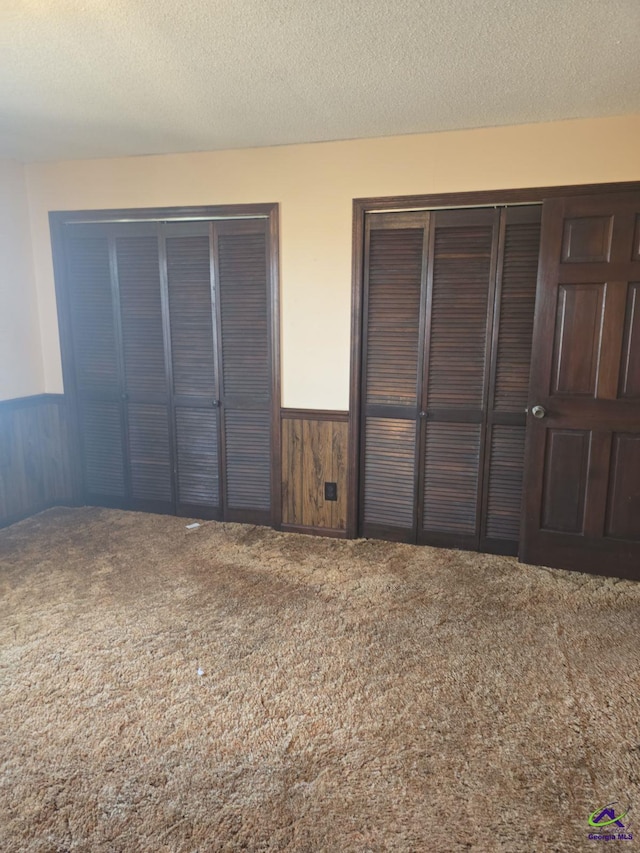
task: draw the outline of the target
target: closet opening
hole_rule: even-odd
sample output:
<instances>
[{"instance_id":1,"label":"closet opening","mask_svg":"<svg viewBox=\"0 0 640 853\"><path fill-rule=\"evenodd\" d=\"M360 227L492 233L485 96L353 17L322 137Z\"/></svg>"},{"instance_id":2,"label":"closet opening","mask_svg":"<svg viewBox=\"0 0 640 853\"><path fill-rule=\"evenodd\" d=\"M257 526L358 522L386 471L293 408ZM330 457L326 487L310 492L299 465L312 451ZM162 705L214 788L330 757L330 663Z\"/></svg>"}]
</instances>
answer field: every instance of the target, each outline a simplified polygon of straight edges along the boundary
<instances>
[{"instance_id":1,"label":"closet opening","mask_svg":"<svg viewBox=\"0 0 640 853\"><path fill-rule=\"evenodd\" d=\"M640 196L638 183L630 183L359 200L354 201L349 498L348 535L517 555L528 561L586 570L638 572L640 528L629 507L639 505L639 435L640 339L635 305L640 268Z\"/></svg>"}]
</instances>

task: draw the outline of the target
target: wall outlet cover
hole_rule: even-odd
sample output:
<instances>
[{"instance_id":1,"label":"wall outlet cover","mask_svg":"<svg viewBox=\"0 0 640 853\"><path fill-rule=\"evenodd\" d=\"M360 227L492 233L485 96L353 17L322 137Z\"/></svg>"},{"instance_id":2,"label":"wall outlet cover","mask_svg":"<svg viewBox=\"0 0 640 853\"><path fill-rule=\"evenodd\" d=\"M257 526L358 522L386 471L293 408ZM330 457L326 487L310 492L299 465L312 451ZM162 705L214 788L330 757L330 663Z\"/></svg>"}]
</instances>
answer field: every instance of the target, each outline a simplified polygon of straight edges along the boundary
<instances>
[{"instance_id":1,"label":"wall outlet cover","mask_svg":"<svg viewBox=\"0 0 640 853\"><path fill-rule=\"evenodd\" d=\"M333 482L325 482L324 487L324 495L325 501L337 501L337 483Z\"/></svg>"}]
</instances>

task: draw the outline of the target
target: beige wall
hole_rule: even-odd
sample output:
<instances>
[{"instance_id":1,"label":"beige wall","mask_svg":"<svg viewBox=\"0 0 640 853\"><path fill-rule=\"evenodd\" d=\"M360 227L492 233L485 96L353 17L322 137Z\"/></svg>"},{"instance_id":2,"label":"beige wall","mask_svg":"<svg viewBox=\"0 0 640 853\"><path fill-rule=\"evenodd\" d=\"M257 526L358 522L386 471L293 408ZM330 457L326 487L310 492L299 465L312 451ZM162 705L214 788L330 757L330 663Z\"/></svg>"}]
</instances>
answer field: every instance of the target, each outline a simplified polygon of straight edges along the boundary
<instances>
[{"instance_id":1,"label":"beige wall","mask_svg":"<svg viewBox=\"0 0 640 853\"><path fill-rule=\"evenodd\" d=\"M24 169L20 162L0 160L0 400L40 393L44 390L44 380L35 285L33 271L29 216Z\"/></svg>"},{"instance_id":2,"label":"beige wall","mask_svg":"<svg viewBox=\"0 0 640 853\"><path fill-rule=\"evenodd\" d=\"M171 205L279 202L281 206L281 266L283 401L284 406L345 409L348 405L351 263L351 200L356 197L632 180L640 180L640 115L402 137L195 154L30 165L27 169L37 285L47 392L62 390L47 210Z\"/></svg>"}]
</instances>

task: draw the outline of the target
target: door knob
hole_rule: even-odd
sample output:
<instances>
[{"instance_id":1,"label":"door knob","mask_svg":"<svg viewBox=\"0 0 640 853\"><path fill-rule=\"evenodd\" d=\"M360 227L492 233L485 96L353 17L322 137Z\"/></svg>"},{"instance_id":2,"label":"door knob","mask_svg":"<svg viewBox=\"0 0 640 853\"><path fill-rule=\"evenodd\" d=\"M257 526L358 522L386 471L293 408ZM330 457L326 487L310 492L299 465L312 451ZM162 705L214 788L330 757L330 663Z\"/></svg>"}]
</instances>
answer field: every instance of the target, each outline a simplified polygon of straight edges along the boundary
<instances>
[{"instance_id":1,"label":"door knob","mask_svg":"<svg viewBox=\"0 0 640 853\"><path fill-rule=\"evenodd\" d=\"M544 407L540 405L536 405L532 407L531 412L534 417L538 419L541 419L545 417L547 413Z\"/></svg>"}]
</instances>

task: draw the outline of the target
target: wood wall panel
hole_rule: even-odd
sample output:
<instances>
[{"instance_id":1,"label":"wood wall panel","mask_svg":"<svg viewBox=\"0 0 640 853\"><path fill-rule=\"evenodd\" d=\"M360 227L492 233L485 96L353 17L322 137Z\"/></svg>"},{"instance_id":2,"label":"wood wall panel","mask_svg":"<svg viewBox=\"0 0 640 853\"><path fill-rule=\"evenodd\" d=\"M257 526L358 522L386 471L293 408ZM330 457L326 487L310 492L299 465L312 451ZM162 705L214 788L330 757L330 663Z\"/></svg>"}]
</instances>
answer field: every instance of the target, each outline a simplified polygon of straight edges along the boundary
<instances>
[{"instance_id":1,"label":"wood wall panel","mask_svg":"<svg viewBox=\"0 0 640 853\"><path fill-rule=\"evenodd\" d=\"M288 413L285 409L282 415L282 524L287 529L303 529L312 532L330 532L343 534L346 530L347 504L347 454L348 426L346 413L332 413L336 419L328 419L325 413L309 411ZM324 497L325 482L336 482L338 501L326 501Z\"/></svg>"},{"instance_id":2,"label":"wood wall panel","mask_svg":"<svg viewBox=\"0 0 640 853\"><path fill-rule=\"evenodd\" d=\"M4 526L54 505L74 504L74 489L66 406L62 397L43 395L24 399L0 402L0 526Z\"/></svg>"}]
</instances>

